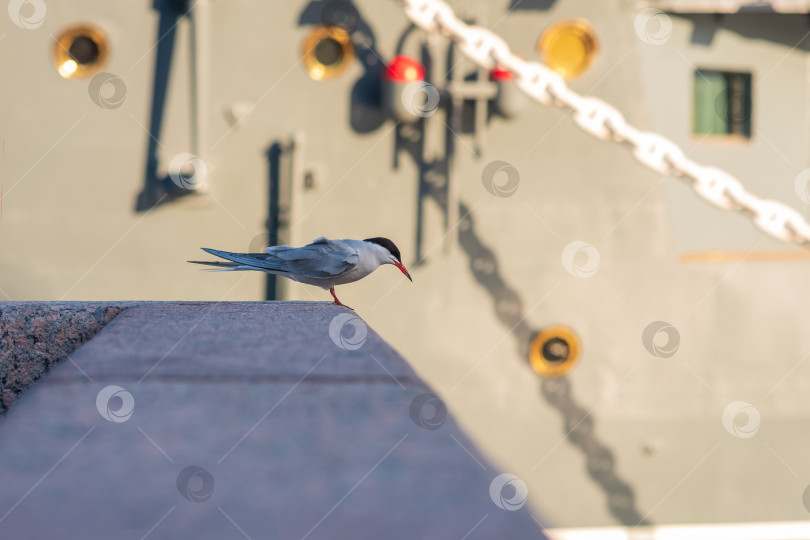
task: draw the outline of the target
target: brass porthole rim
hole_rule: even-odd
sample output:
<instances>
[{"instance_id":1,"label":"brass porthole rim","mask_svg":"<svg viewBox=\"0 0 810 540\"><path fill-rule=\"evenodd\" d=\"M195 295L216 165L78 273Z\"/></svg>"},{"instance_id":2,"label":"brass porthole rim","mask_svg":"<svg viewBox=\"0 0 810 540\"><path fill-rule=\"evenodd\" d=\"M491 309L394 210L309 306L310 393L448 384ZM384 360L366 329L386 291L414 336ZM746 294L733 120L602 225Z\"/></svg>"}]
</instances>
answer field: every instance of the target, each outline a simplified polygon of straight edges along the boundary
<instances>
[{"instance_id":1,"label":"brass porthole rim","mask_svg":"<svg viewBox=\"0 0 810 540\"><path fill-rule=\"evenodd\" d=\"M307 35L302 47L302 56L306 71L313 80L320 81L338 76L348 69L355 57L354 47L351 40L351 35L344 28L337 26L330 26L318 25ZM341 47L342 59L335 64L331 65L324 64L318 60L315 54L317 44L326 39L331 39L337 42Z\"/></svg>"},{"instance_id":2,"label":"brass porthole rim","mask_svg":"<svg viewBox=\"0 0 810 540\"><path fill-rule=\"evenodd\" d=\"M578 362L580 354L580 342L578 336L570 328L563 326L551 326L540 331L533 339L530 346L530 363L533 370L539 375L550 378L558 377L569 373ZM553 339L560 339L567 343L569 349L568 358L560 361L554 361L546 359L543 354L543 346Z\"/></svg>"},{"instance_id":3,"label":"brass porthole rim","mask_svg":"<svg viewBox=\"0 0 810 540\"><path fill-rule=\"evenodd\" d=\"M543 58L544 63L559 73L559 70L547 63L547 58L549 46L553 39L559 36L563 31L572 32L577 32L582 36L586 38L583 42L587 50L585 60L580 66L578 70L561 73L564 79L573 79L583 74L589 69L600 50L600 44L595 30L589 21L585 19L579 18L577 19L566 19L555 22L546 28L538 40L537 45L537 49Z\"/></svg>"},{"instance_id":4,"label":"brass porthole rim","mask_svg":"<svg viewBox=\"0 0 810 540\"><path fill-rule=\"evenodd\" d=\"M109 53L109 43L105 32L97 26L83 23L70 26L59 34L54 44L53 51L53 61L59 75L66 79L87 78L101 71L107 61ZM86 64L80 64L73 59L69 51L72 44L79 36L86 36L93 40L98 49L98 56L94 62ZM74 70L69 72L63 72L62 67L69 61L74 61L76 65Z\"/></svg>"}]
</instances>

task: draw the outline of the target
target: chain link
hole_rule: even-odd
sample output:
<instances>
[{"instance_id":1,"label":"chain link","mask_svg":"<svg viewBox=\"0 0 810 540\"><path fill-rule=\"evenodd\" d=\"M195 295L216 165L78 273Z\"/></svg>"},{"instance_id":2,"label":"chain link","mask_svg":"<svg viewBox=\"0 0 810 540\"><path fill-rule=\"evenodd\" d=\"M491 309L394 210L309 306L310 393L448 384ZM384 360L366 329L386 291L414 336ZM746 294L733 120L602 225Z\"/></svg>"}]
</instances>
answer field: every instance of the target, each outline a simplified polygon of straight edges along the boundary
<instances>
[{"instance_id":1,"label":"chain link","mask_svg":"<svg viewBox=\"0 0 810 540\"><path fill-rule=\"evenodd\" d=\"M748 214L760 229L771 236L783 241L805 245L810 244L810 224L798 211L778 201L764 200L747 191L737 179L724 171L711 167L702 166L686 157L682 149L668 139L656 133L640 131L629 124L618 109L598 99L581 95L570 89L558 73L537 62L528 62L511 52L507 43L499 36L484 28L468 25L456 17L451 7L442 0L397 0L404 8L405 13L415 25L429 32L441 32L457 42L461 51L485 70L498 65L515 73L517 85L532 98L546 106L554 105L572 111L574 120L578 126L600 140L624 143L629 145L635 158L645 166L661 174L672 174L689 183L700 197L721 209L733 210Z\"/></svg>"}]
</instances>

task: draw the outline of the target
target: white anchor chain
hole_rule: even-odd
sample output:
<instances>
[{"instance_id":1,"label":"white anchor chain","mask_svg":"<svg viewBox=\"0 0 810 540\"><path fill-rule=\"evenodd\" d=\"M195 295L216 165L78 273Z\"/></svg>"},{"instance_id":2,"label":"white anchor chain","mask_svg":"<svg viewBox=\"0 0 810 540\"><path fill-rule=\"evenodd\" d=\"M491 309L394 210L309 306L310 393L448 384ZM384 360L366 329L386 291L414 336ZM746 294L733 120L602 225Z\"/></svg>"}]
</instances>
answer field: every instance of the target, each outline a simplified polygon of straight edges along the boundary
<instances>
[{"instance_id":1,"label":"white anchor chain","mask_svg":"<svg viewBox=\"0 0 810 540\"><path fill-rule=\"evenodd\" d=\"M691 184L696 193L711 204L726 210L735 210L747 214L762 231L780 240L805 245L810 244L810 225L797 210L781 202L762 199L746 190L739 180L722 170L701 165L685 156L683 151L673 142L659 134L641 131L628 124L620 111L602 100L581 95L570 89L559 74L538 62L528 62L514 54L504 40L489 30L467 24L456 17L451 7L442 0L396 0L402 5L407 16L415 25L429 32L441 32L457 42L461 52L483 68L491 69L497 65L515 74L517 85L533 99L547 106L553 105L572 112L573 119L582 129L598 139L628 144L635 158L649 168L661 174L674 175Z\"/></svg>"}]
</instances>

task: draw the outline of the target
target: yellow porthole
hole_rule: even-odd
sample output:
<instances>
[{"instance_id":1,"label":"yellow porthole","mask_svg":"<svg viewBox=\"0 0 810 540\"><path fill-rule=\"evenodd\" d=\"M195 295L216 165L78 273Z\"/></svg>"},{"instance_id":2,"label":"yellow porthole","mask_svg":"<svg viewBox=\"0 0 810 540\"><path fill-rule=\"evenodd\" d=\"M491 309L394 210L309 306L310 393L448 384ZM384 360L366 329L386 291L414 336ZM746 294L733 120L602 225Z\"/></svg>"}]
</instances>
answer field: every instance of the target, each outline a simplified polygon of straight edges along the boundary
<instances>
[{"instance_id":1,"label":"yellow porthole","mask_svg":"<svg viewBox=\"0 0 810 540\"><path fill-rule=\"evenodd\" d=\"M542 56L545 64L567 79L575 78L585 72L590 66L598 52L599 46L595 31L587 21L581 19L560 21L547 28L538 41L538 50Z\"/></svg>"},{"instance_id":2,"label":"yellow porthole","mask_svg":"<svg viewBox=\"0 0 810 540\"><path fill-rule=\"evenodd\" d=\"M53 51L54 64L60 76L67 78L82 78L92 76L101 70L107 60L109 52L109 45L106 36L102 30L97 27L86 25L78 25L69 28L61 33L56 40Z\"/></svg>"},{"instance_id":3,"label":"yellow porthole","mask_svg":"<svg viewBox=\"0 0 810 540\"><path fill-rule=\"evenodd\" d=\"M558 377L566 374L572 369L579 359L580 351L579 339L571 329L563 326L552 326L543 330L535 336L530 346L530 363L535 372L544 377Z\"/></svg>"},{"instance_id":4,"label":"yellow porthole","mask_svg":"<svg viewBox=\"0 0 810 540\"><path fill-rule=\"evenodd\" d=\"M331 78L341 74L349 68L355 56L350 34L341 27L333 26L316 26L305 39L303 47L303 61L308 74L312 79L319 81Z\"/></svg>"}]
</instances>

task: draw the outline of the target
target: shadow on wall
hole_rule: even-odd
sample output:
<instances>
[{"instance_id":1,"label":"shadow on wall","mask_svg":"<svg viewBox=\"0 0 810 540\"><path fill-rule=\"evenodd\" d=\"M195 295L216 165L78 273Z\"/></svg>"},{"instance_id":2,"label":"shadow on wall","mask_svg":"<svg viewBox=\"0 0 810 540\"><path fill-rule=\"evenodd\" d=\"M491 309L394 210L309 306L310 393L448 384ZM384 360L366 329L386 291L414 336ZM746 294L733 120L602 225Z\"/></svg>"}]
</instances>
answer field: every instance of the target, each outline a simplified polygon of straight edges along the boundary
<instances>
[{"instance_id":1,"label":"shadow on wall","mask_svg":"<svg viewBox=\"0 0 810 540\"><path fill-rule=\"evenodd\" d=\"M548 10L555 4L556 0L511 0L509 7L509 11L518 10Z\"/></svg>"},{"instance_id":2,"label":"shadow on wall","mask_svg":"<svg viewBox=\"0 0 810 540\"><path fill-rule=\"evenodd\" d=\"M158 177L159 157L158 153L164 118L169 79L175 47L177 30L179 19L187 14L187 3L182 0L153 0L153 9L158 12L158 22L155 39L156 43L151 105L150 109L149 132L147 136L147 154L144 175L143 190L138 194L135 207L137 212L145 211L166 201L188 192L177 188L168 176L163 178Z\"/></svg>"},{"instance_id":3,"label":"shadow on wall","mask_svg":"<svg viewBox=\"0 0 810 540\"><path fill-rule=\"evenodd\" d=\"M807 16L802 14L791 14L765 13L752 13L720 14L670 14L690 21L694 24L690 42L694 44L708 46L712 45L717 30L727 30L748 39L756 39L775 43L805 51L810 51L810 27Z\"/></svg>"}]
</instances>

